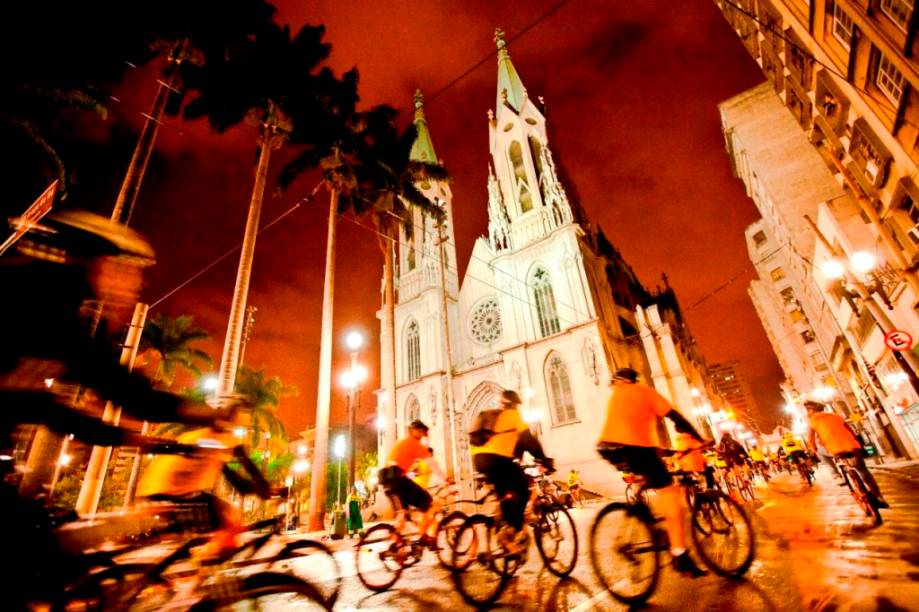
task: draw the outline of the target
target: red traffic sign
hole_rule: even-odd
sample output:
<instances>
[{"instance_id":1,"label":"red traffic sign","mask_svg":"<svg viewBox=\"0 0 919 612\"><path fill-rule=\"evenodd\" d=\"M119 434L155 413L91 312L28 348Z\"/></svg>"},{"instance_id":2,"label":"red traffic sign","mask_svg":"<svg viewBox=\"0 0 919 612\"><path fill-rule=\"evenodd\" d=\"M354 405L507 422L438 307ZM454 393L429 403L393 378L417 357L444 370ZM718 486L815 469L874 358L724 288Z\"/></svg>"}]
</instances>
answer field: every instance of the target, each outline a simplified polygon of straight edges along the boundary
<instances>
[{"instance_id":1,"label":"red traffic sign","mask_svg":"<svg viewBox=\"0 0 919 612\"><path fill-rule=\"evenodd\" d=\"M900 351L907 350L913 345L913 338L908 332L900 330L894 330L887 333L884 338L885 345L893 351Z\"/></svg>"}]
</instances>

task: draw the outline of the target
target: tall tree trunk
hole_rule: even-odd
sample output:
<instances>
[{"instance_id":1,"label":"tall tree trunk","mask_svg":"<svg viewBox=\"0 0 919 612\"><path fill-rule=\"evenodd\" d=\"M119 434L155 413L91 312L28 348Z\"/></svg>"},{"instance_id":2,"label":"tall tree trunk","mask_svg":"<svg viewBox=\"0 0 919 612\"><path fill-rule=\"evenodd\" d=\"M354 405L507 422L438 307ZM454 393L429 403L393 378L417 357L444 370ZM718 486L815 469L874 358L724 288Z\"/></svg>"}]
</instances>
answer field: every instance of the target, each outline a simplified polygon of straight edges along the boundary
<instances>
[{"instance_id":1,"label":"tall tree trunk","mask_svg":"<svg viewBox=\"0 0 919 612\"><path fill-rule=\"evenodd\" d=\"M309 531L321 531L324 526L323 520L326 502L326 485L330 409L334 292L335 259L336 251L336 227L339 193L337 189L332 189L330 199L322 311L318 392L315 425L315 434L309 507Z\"/></svg>"},{"instance_id":2,"label":"tall tree trunk","mask_svg":"<svg viewBox=\"0 0 919 612\"><path fill-rule=\"evenodd\" d=\"M261 147L249 209L244 238L242 245L238 270L218 376L218 383L216 397L221 399L230 396L234 391L241 347L242 335L245 324L247 299L260 215L267 177L272 140L271 124L262 127Z\"/></svg>"},{"instance_id":3,"label":"tall tree trunk","mask_svg":"<svg viewBox=\"0 0 919 612\"><path fill-rule=\"evenodd\" d=\"M396 343L395 326L394 245L393 233L396 226L385 212L377 216L380 230L384 236L380 243L384 257L384 266L383 333L381 339L381 377L386 399L385 406L383 444L379 457L380 465L384 465L390 451L394 445L397 437L396 420L397 411L396 400Z\"/></svg>"}]
</instances>

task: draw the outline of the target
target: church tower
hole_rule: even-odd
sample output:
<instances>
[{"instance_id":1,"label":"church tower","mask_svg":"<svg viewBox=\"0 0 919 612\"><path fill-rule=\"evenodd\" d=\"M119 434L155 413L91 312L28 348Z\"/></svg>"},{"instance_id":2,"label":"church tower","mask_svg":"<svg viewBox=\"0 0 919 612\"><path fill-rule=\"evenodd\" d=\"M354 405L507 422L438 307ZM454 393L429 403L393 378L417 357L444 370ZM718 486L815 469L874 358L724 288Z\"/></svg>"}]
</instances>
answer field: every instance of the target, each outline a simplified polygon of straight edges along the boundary
<instances>
[{"instance_id":1,"label":"church tower","mask_svg":"<svg viewBox=\"0 0 919 612\"><path fill-rule=\"evenodd\" d=\"M519 248L544 237L558 227L573 222L572 208L557 175L547 138L545 109L541 99L535 103L530 97L511 61L502 30L498 29L494 34L498 52L498 72L496 110L488 113L491 159L488 183L489 238L495 252Z\"/></svg>"}]
</instances>

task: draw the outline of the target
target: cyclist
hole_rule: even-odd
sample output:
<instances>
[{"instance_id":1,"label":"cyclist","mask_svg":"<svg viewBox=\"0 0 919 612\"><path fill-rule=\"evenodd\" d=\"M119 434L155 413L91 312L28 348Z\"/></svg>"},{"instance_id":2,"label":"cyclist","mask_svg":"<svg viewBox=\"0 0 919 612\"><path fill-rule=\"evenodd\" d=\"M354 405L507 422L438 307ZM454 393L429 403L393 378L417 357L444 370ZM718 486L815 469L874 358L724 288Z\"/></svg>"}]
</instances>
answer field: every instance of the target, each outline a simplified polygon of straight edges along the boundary
<instances>
[{"instance_id":1,"label":"cyclist","mask_svg":"<svg viewBox=\"0 0 919 612\"><path fill-rule=\"evenodd\" d=\"M786 431L783 435L781 442L783 448L786 454L789 465L796 465L804 462L805 467L807 467L808 457L803 445L790 431Z\"/></svg>"},{"instance_id":2,"label":"cyclist","mask_svg":"<svg viewBox=\"0 0 919 612\"><path fill-rule=\"evenodd\" d=\"M567 479L568 490L571 496L571 504L576 504L580 507L583 507L580 496L580 476L578 471L572 468L569 473Z\"/></svg>"},{"instance_id":3,"label":"cyclist","mask_svg":"<svg viewBox=\"0 0 919 612\"><path fill-rule=\"evenodd\" d=\"M742 445L734 439L730 432L725 432L722 436L717 449L719 455L725 463L726 474L729 473L733 475L736 483L741 476L741 472L749 461L750 457Z\"/></svg>"},{"instance_id":4,"label":"cyclist","mask_svg":"<svg viewBox=\"0 0 919 612\"><path fill-rule=\"evenodd\" d=\"M637 382L638 373L630 368L621 368L615 372L612 380L613 392L607 407L607 417L599 440L598 451L603 458L617 466L626 464L630 472L641 475L646 481L648 488L658 489L658 496L670 542L670 549L676 571L697 577L708 573L696 565L686 548L686 538L683 524L686 512L679 487L675 485L661 458L657 427L660 418L667 417L680 429L688 433L699 442L704 441L692 425L659 394L649 387Z\"/></svg>"},{"instance_id":5,"label":"cyclist","mask_svg":"<svg viewBox=\"0 0 919 612\"><path fill-rule=\"evenodd\" d=\"M195 445L208 449L203 454L190 456L176 455L158 455L149 464L138 484L137 495L139 499L170 502L179 506L201 506L206 509L207 528L215 532L204 552L204 557L219 557L222 553L237 549L239 534L243 532L242 517L238 508L212 494L222 474L241 495L254 494L266 499L270 494L271 487L255 464L237 443L233 429L240 424L241 411L235 405L230 407L226 418L221 418L210 426L189 431L179 435L176 440L181 444ZM227 464L234 460L248 473L248 478L230 468Z\"/></svg>"},{"instance_id":6,"label":"cyclist","mask_svg":"<svg viewBox=\"0 0 919 612\"><path fill-rule=\"evenodd\" d=\"M209 407L193 404L173 394L155 390L147 378L122 366L105 333L92 334L95 321L86 316L86 304L104 302L107 319L100 321L102 330L118 330L125 323L139 295L144 269L155 263L153 250L141 235L106 218L83 211L65 211L51 214L27 232L17 244L17 251L0 257L0 282L6 293L0 303L0 320L6 322L0 339L0 467L3 475L13 472L10 449L14 430L20 424L41 424L60 434L70 434L87 443L107 446L135 444L137 435L125 429L108 425L77 410L45 384L46 379L79 384L119 406L138 421L211 423L219 413ZM23 607L28 599L61 591L65 571L57 561L61 556L46 510L20 497L13 485L0 481L0 523L9 528L6 545L17 552L17 559L4 574L3 590L11 607Z\"/></svg>"},{"instance_id":7,"label":"cyclist","mask_svg":"<svg viewBox=\"0 0 919 612\"><path fill-rule=\"evenodd\" d=\"M706 457L701 450L697 450L702 446L690 433L683 431L679 431L674 442L674 448L679 451L693 449L697 449L681 456L677 461L678 468L683 471L703 474L706 482L706 486L709 490L715 488L713 467L709 465Z\"/></svg>"},{"instance_id":8,"label":"cyclist","mask_svg":"<svg viewBox=\"0 0 919 612\"><path fill-rule=\"evenodd\" d=\"M870 471L867 467L862 456L862 446L858 439L843 418L834 413L826 411L826 406L818 401L808 400L803 403L808 413L809 430L809 441L812 447L816 447L816 438L819 437L828 453L835 457L844 457L850 460L866 485L878 501L878 506L882 508L888 508L889 504L885 501L877 483Z\"/></svg>"},{"instance_id":9,"label":"cyclist","mask_svg":"<svg viewBox=\"0 0 919 612\"><path fill-rule=\"evenodd\" d=\"M750 449L748 454L750 459L753 463L754 471L757 471L765 480L769 480L768 468L766 456L763 451L759 449L757 444L753 444Z\"/></svg>"},{"instance_id":10,"label":"cyclist","mask_svg":"<svg viewBox=\"0 0 919 612\"><path fill-rule=\"evenodd\" d=\"M500 544L511 554L517 554L526 549L527 532L524 528L524 517L530 494L530 485L522 467L513 460L528 452L547 469L552 470L554 462L545 455L541 443L532 433L518 410L521 400L514 390L503 390L500 401L500 411L493 425L494 434L481 446L472 445L470 450L475 469L484 475L487 482L492 485L499 498L502 515L508 526L498 534Z\"/></svg>"},{"instance_id":11,"label":"cyclist","mask_svg":"<svg viewBox=\"0 0 919 612\"><path fill-rule=\"evenodd\" d=\"M418 526L422 544L434 550L436 549L435 525L434 520L437 509L429 492L411 479L407 475L416 461L424 461L438 479L445 480L445 476L432 454L432 449L422 442L429 430L426 424L419 420L413 420L408 427L408 436L397 442L390 451L386 466L380 472L380 481L389 497L398 499L401 509L406 510L415 507L424 514ZM398 515L397 530L401 531L404 525L405 517L403 512Z\"/></svg>"}]
</instances>

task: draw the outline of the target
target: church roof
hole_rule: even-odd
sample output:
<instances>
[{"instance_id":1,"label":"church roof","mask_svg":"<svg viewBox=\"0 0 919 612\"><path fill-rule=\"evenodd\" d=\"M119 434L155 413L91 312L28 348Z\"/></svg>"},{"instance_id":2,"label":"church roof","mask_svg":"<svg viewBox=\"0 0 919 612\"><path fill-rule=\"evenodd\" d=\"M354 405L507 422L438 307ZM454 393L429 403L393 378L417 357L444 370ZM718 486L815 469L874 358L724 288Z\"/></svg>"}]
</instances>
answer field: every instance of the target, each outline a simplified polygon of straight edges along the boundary
<instances>
[{"instance_id":1,"label":"church roof","mask_svg":"<svg viewBox=\"0 0 919 612\"><path fill-rule=\"evenodd\" d=\"M417 133L416 138L411 148L409 156L411 160L437 164L438 160L434 151L433 145L424 114L422 93L419 88L414 95L414 104L415 110L414 123Z\"/></svg>"},{"instance_id":2,"label":"church roof","mask_svg":"<svg viewBox=\"0 0 919 612\"><path fill-rule=\"evenodd\" d=\"M495 30L495 40L498 51L498 73L496 110L505 102L517 112L521 111L526 93L524 86L511 61L504 38L504 32L500 28Z\"/></svg>"}]
</instances>

